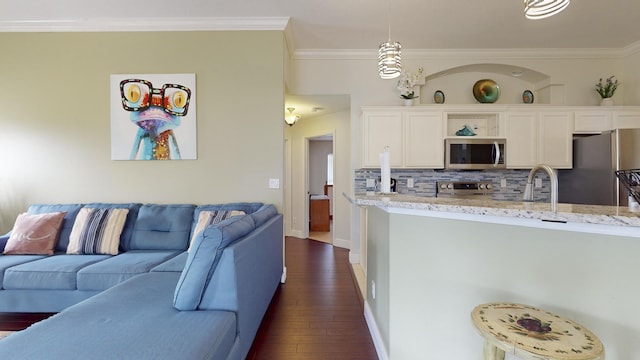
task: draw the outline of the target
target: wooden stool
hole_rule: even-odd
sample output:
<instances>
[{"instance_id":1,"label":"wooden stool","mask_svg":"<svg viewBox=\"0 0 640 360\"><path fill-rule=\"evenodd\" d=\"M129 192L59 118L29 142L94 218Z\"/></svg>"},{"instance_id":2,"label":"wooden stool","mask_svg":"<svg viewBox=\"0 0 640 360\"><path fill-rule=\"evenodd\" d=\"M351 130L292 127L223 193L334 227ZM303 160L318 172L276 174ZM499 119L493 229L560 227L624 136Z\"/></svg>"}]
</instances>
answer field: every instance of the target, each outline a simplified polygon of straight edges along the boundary
<instances>
[{"instance_id":1,"label":"wooden stool","mask_svg":"<svg viewBox=\"0 0 640 360\"><path fill-rule=\"evenodd\" d=\"M604 348L601 342L594 334L584 327L568 319L563 318L550 312L533 307L519 304L507 303L490 303L477 306L471 313L473 323L485 340L483 360L503 360L506 352L522 359L529 360L604 360Z\"/></svg>"}]
</instances>

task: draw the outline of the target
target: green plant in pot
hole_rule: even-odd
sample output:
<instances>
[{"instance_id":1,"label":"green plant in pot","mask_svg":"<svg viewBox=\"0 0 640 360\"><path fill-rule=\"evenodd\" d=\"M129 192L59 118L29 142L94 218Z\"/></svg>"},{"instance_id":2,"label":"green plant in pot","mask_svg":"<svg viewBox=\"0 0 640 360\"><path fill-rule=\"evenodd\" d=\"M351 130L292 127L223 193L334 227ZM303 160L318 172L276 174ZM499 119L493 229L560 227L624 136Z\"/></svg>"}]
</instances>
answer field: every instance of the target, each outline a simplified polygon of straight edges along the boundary
<instances>
[{"instance_id":1,"label":"green plant in pot","mask_svg":"<svg viewBox=\"0 0 640 360\"><path fill-rule=\"evenodd\" d=\"M615 76L610 76L604 80L600 78L598 83L595 84L595 89L602 98L602 105L611 105L612 103L611 97L612 98L619 84L617 79L615 79Z\"/></svg>"}]
</instances>

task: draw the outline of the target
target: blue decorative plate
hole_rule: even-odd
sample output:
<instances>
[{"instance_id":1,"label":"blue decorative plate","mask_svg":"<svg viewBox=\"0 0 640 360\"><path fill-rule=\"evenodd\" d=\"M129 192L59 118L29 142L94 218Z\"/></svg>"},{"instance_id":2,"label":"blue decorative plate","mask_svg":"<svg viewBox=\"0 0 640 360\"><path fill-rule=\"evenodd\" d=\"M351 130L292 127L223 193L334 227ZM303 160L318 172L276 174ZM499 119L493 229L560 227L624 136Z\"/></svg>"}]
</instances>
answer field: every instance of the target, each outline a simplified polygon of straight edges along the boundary
<instances>
[{"instance_id":1,"label":"blue decorative plate","mask_svg":"<svg viewBox=\"0 0 640 360\"><path fill-rule=\"evenodd\" d=\"M530 104L534 102L534 97L533 93L529 90L525 90L522 95L522 97L523 103L528 104Z\"/></svg>"},{"instance_id":2,"label":"blue decorative plate","mask_svg":"<svg viewBox=\"0 0 640 360\"><path fill-rule=\"evenodd\" d=\"M436 90L434 93L434 102L437 104L443 104L445 101L445 97L444 93L440 90Z\"/></svg>"}]
</instances>

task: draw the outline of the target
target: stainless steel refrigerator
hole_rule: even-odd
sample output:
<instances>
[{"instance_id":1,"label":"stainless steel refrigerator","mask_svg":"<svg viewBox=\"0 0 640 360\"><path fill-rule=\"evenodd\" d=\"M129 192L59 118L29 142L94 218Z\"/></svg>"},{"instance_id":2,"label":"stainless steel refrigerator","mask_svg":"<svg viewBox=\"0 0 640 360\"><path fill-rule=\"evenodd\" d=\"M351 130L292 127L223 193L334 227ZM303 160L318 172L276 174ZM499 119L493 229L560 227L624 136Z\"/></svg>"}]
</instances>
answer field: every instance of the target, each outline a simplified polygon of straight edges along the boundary
<instances>
[{"instance_id":1,"label":"stainless steel refrigerator","mask_svg":"<svg viewBox=\"0 0 640 360\"><path fill-rule=\"evenodd\" d=\"M628 205L628 191L618 180L615 174L616 170L640 169L640 129L618 129L596 135L573 139L573 170L558 170L558 201L564 203L624 206Z\"/></svg>"}]
</instances>

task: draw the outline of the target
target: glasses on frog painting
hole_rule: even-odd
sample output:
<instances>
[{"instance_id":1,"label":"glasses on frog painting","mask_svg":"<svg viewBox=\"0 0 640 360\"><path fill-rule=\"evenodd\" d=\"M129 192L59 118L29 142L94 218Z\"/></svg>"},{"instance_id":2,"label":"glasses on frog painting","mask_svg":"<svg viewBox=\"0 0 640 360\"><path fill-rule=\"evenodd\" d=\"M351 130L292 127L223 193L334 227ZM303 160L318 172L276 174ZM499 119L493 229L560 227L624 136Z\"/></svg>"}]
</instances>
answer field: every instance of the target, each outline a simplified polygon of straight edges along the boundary
<instances>
[{"instance_id":1,"label":"glasses on frog painting","mask_svg":"<svg viewBox=\"0 0 640 360\"><path fill-rule=\"evenodd\" d=\"M178 84L165 84L160 88L154 88L150 81L139 79L127 79L120 82L120 91L123 108L127 111L142 111L152 106L162 107L164 111L172 115L181 116L186 116L189 107L191 92L189 88Z\"/></svg>"}]
</instances>

